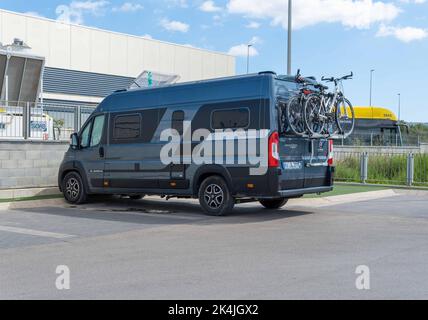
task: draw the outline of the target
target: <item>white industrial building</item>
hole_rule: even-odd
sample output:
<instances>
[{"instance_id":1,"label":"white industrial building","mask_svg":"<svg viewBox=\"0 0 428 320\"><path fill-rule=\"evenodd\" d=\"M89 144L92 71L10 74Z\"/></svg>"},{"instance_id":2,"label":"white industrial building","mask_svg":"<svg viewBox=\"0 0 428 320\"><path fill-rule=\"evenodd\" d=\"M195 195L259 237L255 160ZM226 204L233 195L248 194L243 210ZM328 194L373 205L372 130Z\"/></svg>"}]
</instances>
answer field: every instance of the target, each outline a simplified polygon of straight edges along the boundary
<instances>
[{"instance_id":1,"label":"white industrial building","mask_svg":"<svg viewBox=\"0 0 428 320\"><path fill-rule=\"evenodd\" d=\"M12 43L15 39L19 39L31 48L27 50L35 57L39 57L44 60L44 69L39 91L45 101L68 103L98 103L107 95L116 90L128 87L143 70L165 74L175 74L181 77L179 82L198 80L235 75L235 58L227 54L180 45L78 25L70 24L48 19L7 11L0 9L0 43L4 45ZM6 76L5 66L0 66L0 78ZM24 74L26 66L23 61L21 70ZM4 81L1 82L4 90L5 85ZM2 99L6 96L3 92Z\"/></svg>"}]
</instances>

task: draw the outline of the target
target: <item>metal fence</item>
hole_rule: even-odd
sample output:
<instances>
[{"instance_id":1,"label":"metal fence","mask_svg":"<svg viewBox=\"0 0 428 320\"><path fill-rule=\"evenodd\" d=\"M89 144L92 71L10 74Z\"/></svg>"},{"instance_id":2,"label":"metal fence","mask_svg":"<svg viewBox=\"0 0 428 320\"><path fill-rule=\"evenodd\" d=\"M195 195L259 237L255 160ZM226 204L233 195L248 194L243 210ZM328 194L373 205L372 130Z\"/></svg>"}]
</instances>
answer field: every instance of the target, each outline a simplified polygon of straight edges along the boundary
<instances>
[{"instance_id":1,"label":"metal fence","mask_svg":"<svg viewBox=\"0 0 428 320\"><path fill-rule=\"evenodd\" d=\"M384 153L349 152L340 152L336 154L336 166L335 179L339 181L368 183L424 186L428 186L428 154L420 153L416 154L410 153L406 154Z\"/></svg>"},{"instance_id":2,"label":"metal fence","mask_svg":"<svg viewBox=\"0 0 428 320\"><path fill-rule=\"evenodd\" d=\"M345 139L339 140L337 142L338 145L347 146L419 146L423 142L421 137L418 135L403 133L402 135L398 134L389 134L361 133L354 133Z\"/></svg>"},{"instance_id":3,"label":"metal fence","mask_svg":"<svg viewBox=\"0 0 428 320\"><path fill-rule=\"evenodd\" d=\"M16 139L53 140L69 140L70 134L79 130L81 126L95 109L95 106L79 105L68 105L49 103L34 103L22 102L0 101L0 139Z\"/></svg>"}]
</instances>

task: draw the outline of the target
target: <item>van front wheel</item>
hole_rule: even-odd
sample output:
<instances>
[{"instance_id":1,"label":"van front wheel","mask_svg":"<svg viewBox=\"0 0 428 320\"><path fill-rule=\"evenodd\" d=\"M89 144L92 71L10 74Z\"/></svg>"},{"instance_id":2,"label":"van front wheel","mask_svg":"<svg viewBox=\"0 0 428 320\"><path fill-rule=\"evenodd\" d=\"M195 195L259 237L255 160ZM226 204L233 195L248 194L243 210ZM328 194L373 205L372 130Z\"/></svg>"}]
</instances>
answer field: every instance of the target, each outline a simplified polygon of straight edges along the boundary
<instances>
[{"instance_id":1,"label":"van front wheel","mask_svg":"<svg viewBox=\"0 0 428 320\"><path fill-rule=\"evenodd\" d=\"M87 199L87 194L85 190L84 184L80 175L76 172L70 172L65 176L63 180L62 190L66 201L73 204L79 204L84 203Z\"/></svg>"},{"instance_id":2,"label":"van front wheel","mask_svg":"<svg viewBox=\"0 0 428 320\"><path fill-rule=\"evenodd\" d=\"M274 199L267 199L259 200L259 201L265 208L270 209L278 209L282 207L288 202L288 198L278 198Z\"/></svg>"},{"instance_id":3,"label":"van front wheel","mask_svg":"<svg viewBox=\"0 0 428 320\"><path fill-rule=\"evenodd\" d=\"M206 213L210 215L221 216L229 212L233 209L235 201L231 195L228 187L225 181L221 177L217 176L212 176L205 179L201 184L199 190L199 200L200 204Z\"/></svg>"}]
</instances>

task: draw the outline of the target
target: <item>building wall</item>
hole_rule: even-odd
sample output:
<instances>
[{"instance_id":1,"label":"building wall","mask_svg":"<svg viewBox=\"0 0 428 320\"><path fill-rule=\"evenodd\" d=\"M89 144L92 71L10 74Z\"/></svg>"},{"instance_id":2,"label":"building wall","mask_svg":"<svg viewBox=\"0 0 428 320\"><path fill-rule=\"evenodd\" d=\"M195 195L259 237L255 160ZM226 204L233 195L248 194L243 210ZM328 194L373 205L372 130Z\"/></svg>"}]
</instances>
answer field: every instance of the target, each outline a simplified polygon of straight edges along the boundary
<instances>
[{"instance_id":1,"label":"building wall","mask_svg":"<svg viewBox=\"0 0 428 320\"><path fill-rule=\"evenodd\" d=\"M144 69L156 72L180 74L180 81L188 81L235 75L235 58L230 55L174 44L82 26L68 24L46 19L0 10L0 42L7 44L12 42L14 38L19 38L25 41L33 50L35 54L46 57L46 66L50 67L129 77L137 77Z\"/></svg>"}]
</instances>

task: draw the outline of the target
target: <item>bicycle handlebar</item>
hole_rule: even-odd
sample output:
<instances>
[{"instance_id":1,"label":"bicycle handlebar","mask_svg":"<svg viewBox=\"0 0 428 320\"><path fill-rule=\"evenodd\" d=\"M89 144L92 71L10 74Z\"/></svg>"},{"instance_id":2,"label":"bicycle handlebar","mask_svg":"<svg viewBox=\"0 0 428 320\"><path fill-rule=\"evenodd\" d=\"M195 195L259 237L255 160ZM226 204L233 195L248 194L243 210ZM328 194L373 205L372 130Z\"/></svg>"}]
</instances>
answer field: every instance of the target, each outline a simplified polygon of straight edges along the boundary
<instances>
[{"instance_id":1,"label":"bicycle handlebar","mask_svg":"<svg viewBox=\"0 0 428 320\"><path fill-rule=\"evenodd\" d=\"M350 79L353 77L353 72L349 73L351 74L342 77L341 79L345 80Z\"/></svg>"},{"instance_id":2,"label":"bicycle handlebar","mask_svg":"<svg viewBox=\"0 0 428 320\"><path fill-rule=\"evenodd\" d=\"M325 78L324 75L321 79L322 81L331 82L336 82L341 80L345 80L352 79L353 75L353 72L352 72L348 75L346 75L340 78L333 78L335 77Z\"/></svg>"},{"instance_id":3,"label":"bicycle handlebar","mask_svg":"<svg viewBox=\"0 0 428 320\"><path fill-rule=\"evenodd\" d=\"M323 81L329 82L333 82L334 80L334 78L333 77L327 78L324 77L324 76L320 79Z\"/></svg>"}]
</instances>

